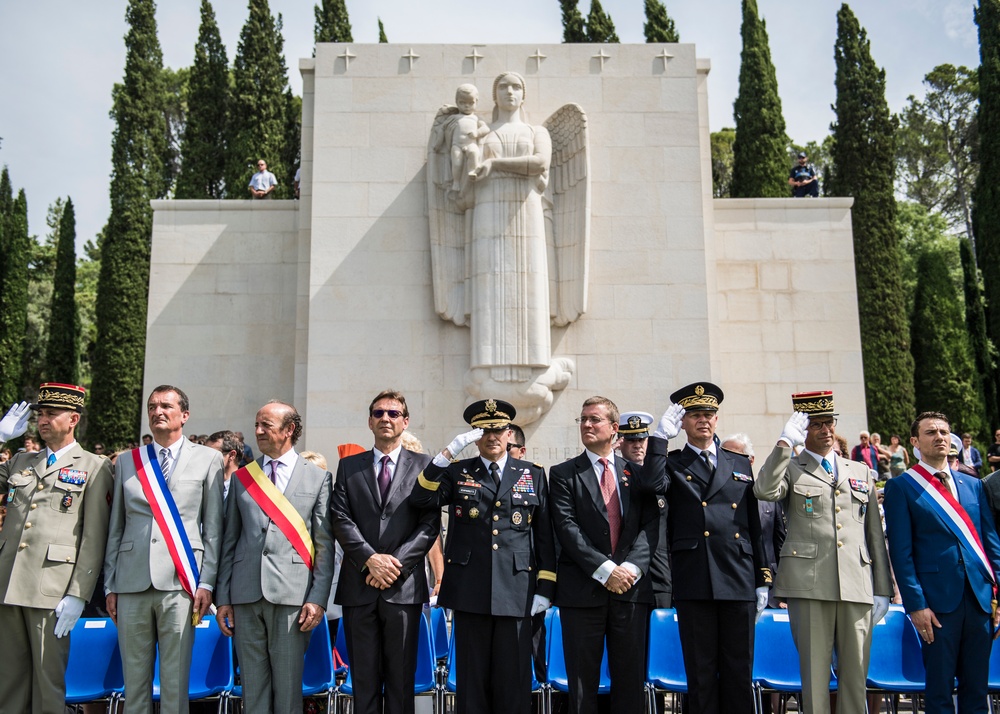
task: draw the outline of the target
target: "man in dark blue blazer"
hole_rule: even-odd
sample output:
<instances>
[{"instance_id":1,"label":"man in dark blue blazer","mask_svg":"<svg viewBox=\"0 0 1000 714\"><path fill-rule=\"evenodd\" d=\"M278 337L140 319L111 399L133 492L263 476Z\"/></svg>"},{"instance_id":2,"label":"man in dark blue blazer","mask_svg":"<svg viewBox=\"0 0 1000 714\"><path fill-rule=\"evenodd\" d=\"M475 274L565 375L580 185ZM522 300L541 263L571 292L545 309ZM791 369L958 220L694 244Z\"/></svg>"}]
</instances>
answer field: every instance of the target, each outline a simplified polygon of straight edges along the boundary
<instances>
[{"instance_id":1,"label":"man in dark blue blazer","mask_svg":"<svg viewBox=\"0 0 1000 714\"><path fill-rule=\"evenodd\" d=\"M606 638L611 682L611 711L640 713L644 705L644 646L653 596L649 574L650 544L656 542L659 513L651 496L643 496L635 485L638 467L613 453L618 438L619 414L616 404L603 397L591 397L584 402L579 420L584 453L551 468L549 485L555 533L562 547L559 559L555 602L560 608L571 714L596 714L602 656Z\"/></svg>"},{"instance_id":2,"label":"man in dark blue blazer","mask_svg":"<svg viewBox=\"0 0 1000 714\"><path fill-rule=\"evenodd\" d=\"M958 710L961 714L987 711L987 688L992 632L1000 622L996 609L996 574L1000 565L1000 545L979 480L948 469L947 458L951 446L949 418L939 412L922 412L911 425L911 444L920 450L920 461L912 469L886 483L884 506L890 557L903 603L924 644L923 655L926 671L926 713L953 712L952 693L954 681L958 677Z\"/></svg>"}]
</instances>

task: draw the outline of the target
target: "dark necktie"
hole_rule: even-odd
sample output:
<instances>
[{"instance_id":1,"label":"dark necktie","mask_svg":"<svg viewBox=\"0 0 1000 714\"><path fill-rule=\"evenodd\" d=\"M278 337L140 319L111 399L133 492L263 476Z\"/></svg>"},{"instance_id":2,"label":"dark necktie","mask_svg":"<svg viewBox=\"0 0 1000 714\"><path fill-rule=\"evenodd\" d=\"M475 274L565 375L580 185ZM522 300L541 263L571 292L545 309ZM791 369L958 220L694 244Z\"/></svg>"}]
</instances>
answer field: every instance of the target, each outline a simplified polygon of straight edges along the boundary
<instances>
[{"instance_id":1,"label":"dark necktie","mask_svg":"<svg viewBox=\"0 0 1000 714\"><path fill-rule=\"evenodd\" d=\"M710 457L710 453L706 450L705 450L700 453L707 467L710 474L714 476L715 472L715 468Z\"/></svg>"},{"instance_id":2,"label":"dark necktie","mask_svg":"<svg viewBox=\"0 0 1000 714\"><path fill-rule=\"evenodd\" d=\"M381 460L381 468L378 475L377 480L380 496L381 505L385 506L391 481L390 476L389 465L391 462L389 455L384 455Z\"/></svg>"},{"instance_id":3,"label":"dark necktie","mask_svg":"<svg viewBox=\"0 0 1000 714\"><path fill-rule=\"evenodd\" d=\"M950 495L951 494L950 479L950 475L946 472L937 472L936 476L939 480L944 486Z\"/></svg>"},{"instance_id":4,"label":"dark necktie","mask_svg":"<svg viewBox=\"0 0 1000 714\"><path fill-rule=\"evenodd\" d=\"M490 474L497 489L499 489L500 482L499 467L496 462L490 462L489 468Z\"/></svg>"},{"instance_id":5,"label":"dark necktie","mask_svg":"<svg viewBox=\"0 0 1000 714\"><path fill-rule=\"evenodd\" d=\"M600 486L607 512L609 525L612 554L616 552L621 530L621 506L614 475L607 459L601 457L598 462L604 467L600 480Z\"/></svg>"}]
</instances>

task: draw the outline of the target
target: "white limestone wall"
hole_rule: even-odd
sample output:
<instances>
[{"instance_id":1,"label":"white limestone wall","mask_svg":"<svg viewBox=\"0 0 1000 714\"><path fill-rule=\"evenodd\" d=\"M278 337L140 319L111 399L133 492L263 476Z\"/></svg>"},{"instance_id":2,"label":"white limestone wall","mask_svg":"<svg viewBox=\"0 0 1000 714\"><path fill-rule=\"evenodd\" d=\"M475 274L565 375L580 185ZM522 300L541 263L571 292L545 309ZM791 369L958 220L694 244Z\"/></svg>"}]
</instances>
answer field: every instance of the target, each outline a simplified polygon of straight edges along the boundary
<instances>
[{"instance_id":1,"label":"white limestone wall","mask_svg":"<svg viewBox=\"0 0 1000 714\"><path fill-rule=\"evenodd\" d=\"M839 415L838 431L853 445L860 429L866 426L865 401L850 208L853 198L782 199L715 199L714 215L720 336L719 349L726 399L720 423L720 432L744 431L750 434L761 459L770 451L791 411L791 393L832 388Z\"/></svg>"},{"instance_id":2,"label":"white limestone wall","mask_svg":"<svg viewBox=\"0 0 1000 714\"><path fill-rule=\"evenodd\" d=\"M299 261L296 201L155 201L144 382L144 400L152 388L165 382L182 388L191 400L191 417L185 430L188 434L207 433L226 428L243 431L251 446L255 412L267 399L293 400L295 371L296 281ZM143 415L143 432L148 431Z\"/></svg>"}]
</instances>

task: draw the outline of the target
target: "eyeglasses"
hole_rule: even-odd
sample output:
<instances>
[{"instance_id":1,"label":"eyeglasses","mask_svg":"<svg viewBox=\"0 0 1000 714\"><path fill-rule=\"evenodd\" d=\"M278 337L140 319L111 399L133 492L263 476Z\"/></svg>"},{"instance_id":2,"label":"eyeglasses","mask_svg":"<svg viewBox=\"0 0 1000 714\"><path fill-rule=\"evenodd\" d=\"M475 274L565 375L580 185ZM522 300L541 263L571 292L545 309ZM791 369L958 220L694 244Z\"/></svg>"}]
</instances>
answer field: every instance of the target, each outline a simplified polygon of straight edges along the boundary
<instances>
[{"instance_id":1,"label":"eyeglasses","mask_svg":"<svg viewBox=\"0 0 1000 714\"><path fill-rule=\"evenodd\" d=\"M382 417L387 415L391 419L397 419L403 416L403 412L395 409L375 409L371 411L371 416L377 419L381 419Z\"/></svg>"},{"instance_id":2,"label":"eyeglasses","mask_svg":"<svg viewBox=\"0 0 1000 714\"><path fill-rule=\"evenodd\" d=\"M523 444L509 443L508 443L506 448L508 452L512 449L523 449L525 448Z\"/></svg>"},{"instance_id":3,"label":"eyeglasses","mask_svg":"<svg viewBox=\"0 0 1000 714\"><path fill-rule=\"evenodd\" d=\"M808 428L812 430L819 431L826 429L833 430L837 424L837 418L820 422L810 421Z\"/></svg>"},{"instance_id":4,"label":"eyeglasses","mask_svg":"<svg viewBox=\"0 0 1000 714\"><path fill-rule=\"evenodd\" d=\"M610 421L602 417L594 416L582 416L575 419L576 424L586 424L597 425L605 421Z\"/></svg>"},{"instance_id":5,"label":"eyeglasses","mask_svg":"<svg viewBox=\"0 0 1000 714\"><path fill-rule=\"evenodd\" d=\"M256 165L261 166L266 166L266 163L264 162L260 162Z\"/></svg>"}]
</instances>

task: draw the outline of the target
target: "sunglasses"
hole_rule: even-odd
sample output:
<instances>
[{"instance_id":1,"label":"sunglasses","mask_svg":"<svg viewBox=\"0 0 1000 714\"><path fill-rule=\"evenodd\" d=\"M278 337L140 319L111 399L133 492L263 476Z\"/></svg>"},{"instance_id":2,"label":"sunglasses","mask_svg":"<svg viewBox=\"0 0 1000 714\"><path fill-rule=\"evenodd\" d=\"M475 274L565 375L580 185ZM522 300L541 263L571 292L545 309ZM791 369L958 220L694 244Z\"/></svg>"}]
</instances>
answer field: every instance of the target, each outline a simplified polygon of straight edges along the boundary
<instances>
[{"instance_id":1,"label":"sunglasses","mask_svg":"<svg viewBox=\"0 0 1000 714\"><path fill-rule=\"evenodd\" d=\"M506 446L508 452L512 449L521 449L525 448L523 444L509 443L508 442L507 448Z\"/></svg>"},{"instance_id":2,"label":"sunglasses","mask_svg":"<svg viewBox=\"0 0 1000 714\"><path fill-rule=\"evenodd\" d=\"M397 419L403 416L403 412L395 409L375 409L371 411L371 416L377 419L381 419L385 414L391 419Z\"/></svg>"}]
</instances>

